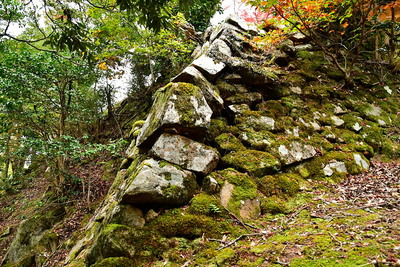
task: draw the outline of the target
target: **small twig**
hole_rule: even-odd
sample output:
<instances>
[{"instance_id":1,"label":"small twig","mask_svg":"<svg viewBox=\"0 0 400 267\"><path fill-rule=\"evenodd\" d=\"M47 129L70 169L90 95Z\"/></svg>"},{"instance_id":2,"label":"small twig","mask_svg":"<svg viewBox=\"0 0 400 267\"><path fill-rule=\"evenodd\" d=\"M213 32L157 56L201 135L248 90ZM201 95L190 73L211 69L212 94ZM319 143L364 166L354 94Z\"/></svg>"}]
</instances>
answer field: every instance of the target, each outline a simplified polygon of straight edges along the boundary
<instances>
[{"instance_id":1,"label":"small twig","mask_svg":"<svg viewBox=\"0 0 400 267\"><path fill-rule=\"evenodd\" d=\"M285 220L281 222L281 225L285 223L287 223L296 216L303 210L307 208L309 205L310 204L306 204L302 206L297 210L297 211L293 213Z\"/></svg>"},{"instance_id":2,"label":"small twig","mask_svg":"<svg viewBox=\"0 0 400 267\"><path fill-rule=\"evenodd\" d=\"M239 237L223 246L217 250L221 250L232 245L244 237L255 236L259 236L264 234L262 233L254 233L250 234L243 234L239 236Z\"/></svg>"},{"instance_id":3,"label":"small twig","mask_svg":"<svg viewBox=\"0 0 400 267\"><path fill-rule=\"evenodd\" d=\"M329 233L333 240L339 243L340 247L341 250L343 246L341 241L338 240L333 234L329 232Z\"/></svg>"},{"instance_id":4,"label":"small twig","mask_svg":"<svg viewBox=\"0 0 400 267\"><path fill-rule=\"evenodd\" d=\"M288 266L290 264L288 263L282 262L278 260L276 260L275 263L285 266Z\"/></svg>"},{"instance_id":5,"label":"small twig","mask_svg":"<svg viewBox=\"0 0 400 267\"><path fill-rule=\"evenodd\" d=\"M254 229L260 230L261 229L255 226L247 223L244 223L245 225L250 227Z\"/></svg>"}]
</instances>

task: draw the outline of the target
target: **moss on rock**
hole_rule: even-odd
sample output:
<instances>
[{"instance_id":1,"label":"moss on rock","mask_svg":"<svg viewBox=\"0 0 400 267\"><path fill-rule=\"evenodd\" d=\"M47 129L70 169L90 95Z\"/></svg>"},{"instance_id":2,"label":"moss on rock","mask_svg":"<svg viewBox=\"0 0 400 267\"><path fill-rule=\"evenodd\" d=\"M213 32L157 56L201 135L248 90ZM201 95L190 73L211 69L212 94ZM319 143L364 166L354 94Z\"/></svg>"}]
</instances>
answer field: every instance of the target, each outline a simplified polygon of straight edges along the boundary
<instances>
[{"instance_id":1,"label":"moss on rock","mask_svg":"<svg viewBox=\"0 0 400 267\"><path fill-rule=\"evenodd\" d=\"M217 146L217 148L220 153L224 153L233 151L237 151L245 149L245 148L239 139L234 136L233 134L229 133L224 133L215 138L215 142Z\"/></svg>"},{"instance_id":2,"label":"moss on rock","mask_svg":"<svg viewBox=\"0 0 400 267\"><path fill-rule=\"evenodd\" d=\"M289 196L294 196L300 189L300 183L302 179L300 175L292 173L284 173L282 174L265 176L257 179L259 185L259 189L263 194L267 196L271 196L276 195L281 197L286 195Z\"/></svg>"},{"instance_id":3,"label":"moss on rock","mask_svg":"<svg viewBox=\"0 0 400 267\"><path fill-rule=\"evenodd\" d=\"M190 201L189 207L187 211L193 214L208 215L208 216L213 215L217 215L218 213L222 213L224 210L219 201L215 198L205 193L201 193L197 195Z\"/></svg>"},{"instance_id":4,"label":"moss on rock","mask_svg":"<svg viewBox=\"0 0 400 267\"><path fill-rule=\"evenodd\" d=\"M278 172L281 166L280 161L270 154L269 153L255 150L241 150L236 152L230 153L224 156L222 159L223 165L230 166L241 171L248 172L256 176L260 177L268 174L272 174Z\"/></svg>"},{"instance_id":5,"label":"moss on rock","mask_svg":"<svg viewBox=\"0 0 400 267\"><path fill-rule=\"evenodd\" d=\"M168 210L165 214L164 214L151 221L148 226L150 230L151 229L157 232L161 235L165 237L182 237L190 239L194 239L202 236L218 238L222 236L221 232L222 233L230 228L229 224L225 222L219 222L214 219L204 215L186 214L180 209Z\"/></svg>"}]
</instances>

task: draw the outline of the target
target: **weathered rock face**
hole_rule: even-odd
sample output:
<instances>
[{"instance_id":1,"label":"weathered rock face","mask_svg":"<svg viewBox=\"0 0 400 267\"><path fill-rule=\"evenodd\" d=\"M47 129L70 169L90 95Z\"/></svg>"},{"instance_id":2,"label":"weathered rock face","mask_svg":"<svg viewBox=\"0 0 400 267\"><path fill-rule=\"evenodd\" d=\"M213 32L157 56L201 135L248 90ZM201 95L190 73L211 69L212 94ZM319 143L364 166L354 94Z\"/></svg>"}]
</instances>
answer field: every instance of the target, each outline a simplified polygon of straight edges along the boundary
<instances>
[{"instance_id":1,"label":"weathered rock face","mask_svg":"<svg viewBox=\"0 0 400 267\"><path fill-rule=\"evenodd\" d=\"M193 136L202 136L209 126L212 113L212 111L201 91L199 88L191 84L185 83L172 83L156 92L153 106L149 114L137 139L137 146L150 143L164 130L168 129L168 130L192 135Z\"/></svg>"},{"instance_id":2,"label":"weathered rock face","mask_svg":"<svg viewBox=\"0 0 400 267\"><path fill-rule=\"evenodd\" d=\"M215 114L219 113L223 107L224 100L219 96L218 91L215 86L210 83L202 74L199 70L192 66L189 66L182 71L179 75L172 79L172 82L180 82L191 83L199 87L202 91L208 103Z\"/></svg>"},{"instance_id":3,"label":"weathered rock face","mask_svg":"<svg viewBox=\"0 0 400 267\"><path fill-rule=\"evenodd\" d=\"M294 141L286 145L283 144L279 146L277 150L279 154L281 162L286 165L288 165L308 159L314 157L317 153L317 152L314 147L310 145L304 144L298 141Z\"/></svg>"},{"instance_id":4,"label":"weathered rock face","mask_svg":"<svg viewBox=\"0 0 400 267\"><path fill-rule=\"evenodd\" d=\"M145 223L144 215L143 214L142 210L141 210L130 205L126 205L120 204L122 205L118 205L112 210L110 223L115 224L120 224L132 227L143 227Z\"/></svg>"},{"instance_id":5,"label":"weathered rock face","mask_svg":"<svg viewBox=\"0 0 400 267\"><path fill-rule=\"evenodd\" d=\"M192 62L192 65L201 71L205 76L211 80L214 80L217 76L221 74L226 65L225 64L214 59L206 55L203 55L198 58Z\"/></svg>"},{"instance_id":6,"label":"weathered rock face","mask_svg":"<svg viewBox=\"0 0 400 267\"><path fill-rule=\"evenodd\" d=\"M160 162L153 159L148 159L143 162L135 173L131 176L132 182L127 187L122 197L122 203L127 203L139 206L154 207L169 207L187 204L192 197L197 187L195 174L165 162Z\"/></svg>"},{"instance_id":7,"label":"weathered rock face","mask_svg":"<svg viewBox=\"0 0 400 267\"><path fill-rule=\"evenodd\" d=\"M203 144L181 136L168 134L162 134L153 146L151 150L153 154L162 159L178 165L187 170L198 172L205 175L212 171L217 166L219 159L219 157L215 150Z\"/></svg>"},{"instance_id":8,"label":"weathered rock face","mask_svg":"<svg viewBox=\"0 0 400 267\"><path fill-rule=\"evenodd\" d=\"M29 267L36 262L37 266L41 266L42 254L51 253L55 250L58 244L58 239L56 235L49 230L54 224L62 219L65 213L64 207L57 205L49 208L51 210L46 210L35 216L22 222L10 247L3 263L15 264L15 266Z\"/></svg>"},{"instance_id":9,"label":"weathered rock face","mask_svg":"<svg viewBox=\"0 0 400 267\"><path fill-rule=\"evenodd\" d=\"M137 243L134 237L136 236L134 229L123 225L115 224L108 224L102 232L94 242L92 247L88 255L87 260L88 264L90 265L98 261L111 257L120 257L133 258L137 249Z\"/></svg>"}]
</instances>

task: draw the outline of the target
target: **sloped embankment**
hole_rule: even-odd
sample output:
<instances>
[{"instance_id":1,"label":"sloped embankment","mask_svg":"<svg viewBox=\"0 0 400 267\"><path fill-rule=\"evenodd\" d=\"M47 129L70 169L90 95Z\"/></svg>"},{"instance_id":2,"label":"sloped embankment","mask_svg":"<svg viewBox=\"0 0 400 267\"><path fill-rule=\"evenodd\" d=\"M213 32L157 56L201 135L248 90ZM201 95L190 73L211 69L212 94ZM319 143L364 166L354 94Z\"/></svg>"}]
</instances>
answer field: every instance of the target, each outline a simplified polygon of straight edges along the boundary
<instances>
[{"instance_id":1,"label":"sloped embankment","mask_svg":"<svg viewBox=\"0 0 400 267\"><path fill-rule=\"evenodd\" d=\"M196 51L194 61L167 85L155 93L152 107L145 121L136 121L131 132L132 142L128 150L127 155L103 204L87 225L79 240L69 241L73 246L66 261L67 266L139 266L157 262L165 262L190 265L224 264L225 260L233 257L235 252L227 246L226 253L216 253L219 241L225 242L227 235L237 237L250 232L250 223L265 214L290 212L290 199L301 190L312 188L314 181L340 182L348 174L357 174L369 169L371 157L377 152L397 157L399 152L398 82L360 70L354 77L360 88L350 91L342 88L341 75L325 59L322 53L316 50L300 35L292 36L282 47L266 52L255 49L246 41L260 32L248 25L232 17L223 24L206 32L204 45ZM192 256L187 259L188 250Z\"/></svg>"}]
</instances>

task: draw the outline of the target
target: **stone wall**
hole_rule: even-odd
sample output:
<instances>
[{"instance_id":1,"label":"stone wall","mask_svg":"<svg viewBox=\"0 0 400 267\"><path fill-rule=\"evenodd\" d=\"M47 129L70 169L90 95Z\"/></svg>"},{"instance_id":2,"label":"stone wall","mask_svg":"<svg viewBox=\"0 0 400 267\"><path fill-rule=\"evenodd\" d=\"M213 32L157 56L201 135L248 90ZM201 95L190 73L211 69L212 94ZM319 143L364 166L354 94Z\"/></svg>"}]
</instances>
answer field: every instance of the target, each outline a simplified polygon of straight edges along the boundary
<instances>
[{"instance_id":1,"label":"stone wall","mask_svg":"<svg viewBox=\"0 0 400 267\"><path fill-rule=\"evenodd\" d=\"M394 98L398 85L378 85L373 77L354 77L360 86L377 92L373 98L355 92L351 93L341 88L341 76L326 60L322 53L313 48L301 34L292 35L282 46L267 50L255 49L248 40L255 36L265 33L233 16L217 27L208 30L204 36L204 44L194 52L194 61L168 84L155 93L153 104L145 122L134 123L131 133L133 140L125 160L105 201L87 226L82 238L76 242L66 260L67 266L86 266L110 257L122 257L134 259L141 239L149 229L158 229L152 235L195 237L212 224L213 217L206 217L215 210L225 210L244 220L257 218L261 213L271 212L270 204L291 197L313 180L339 181L347 174L353 174L368 170L371 157L377 152L395 153L398 145L381 134L398 123L398 118L393 115L398 107L398 102L389 102L388 98ZM175 222L165 222L164 208L189 207L174 217ZM179 218L190 222L192 229L172 229L174 225L183 225ZM163 230L151 223L156 219L159 225L170 225ZM151 234L144 237L152 239Z\"/></svg>"}]
</instances>

